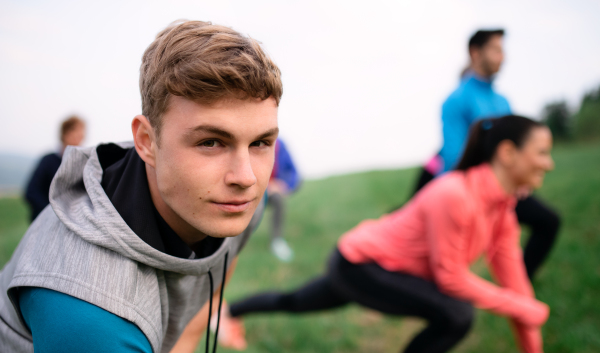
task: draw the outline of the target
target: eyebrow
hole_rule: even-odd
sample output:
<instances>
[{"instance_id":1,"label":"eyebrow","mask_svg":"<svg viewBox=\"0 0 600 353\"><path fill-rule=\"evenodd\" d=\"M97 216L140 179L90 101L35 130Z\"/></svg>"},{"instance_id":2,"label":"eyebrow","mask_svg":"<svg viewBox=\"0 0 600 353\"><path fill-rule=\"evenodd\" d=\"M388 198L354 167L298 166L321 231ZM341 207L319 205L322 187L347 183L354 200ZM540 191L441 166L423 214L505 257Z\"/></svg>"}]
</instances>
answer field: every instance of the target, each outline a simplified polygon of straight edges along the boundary
<instances>
[{"instance_id":1,"label":"eyebrow","mask_svg":"<svg viewBox=\"0 0 600 353\"><path fill-rule=\"evenodd\" d=\"M270 137L274 135L278 134L279 130L279 128L277 127L274 128L269 130L262 134L256 138L258 140Z\"/></svg>"},{"instance_id":2,"label":"eyebrow","mask_svg":"<svg viewBox=\"0 0 600 353\"><path fill-rule=\"evenodd\" d=\"M234 140L235 136L229 132L214 126L210 125L200 125L193 128L188 129L187 134L191 134L195 132L206 132L215 134L228 139ZM280 128L276 127L263 133L255 139L258 140L266 138L278 134Z\"/></svg>"},{"instance_id":3,"label":"eyebrow","mask_svg":"<svg viewBox=\"0 0 600 353\"><path fill-rule=\"evenodd\" d=\"M234 139L234 135L230 133L217 127L209 125L200 125L193 128L188 129L187 134L191 134L195 132L206 132L211 133L230 139Z\"/></svg>"}]
</instances>

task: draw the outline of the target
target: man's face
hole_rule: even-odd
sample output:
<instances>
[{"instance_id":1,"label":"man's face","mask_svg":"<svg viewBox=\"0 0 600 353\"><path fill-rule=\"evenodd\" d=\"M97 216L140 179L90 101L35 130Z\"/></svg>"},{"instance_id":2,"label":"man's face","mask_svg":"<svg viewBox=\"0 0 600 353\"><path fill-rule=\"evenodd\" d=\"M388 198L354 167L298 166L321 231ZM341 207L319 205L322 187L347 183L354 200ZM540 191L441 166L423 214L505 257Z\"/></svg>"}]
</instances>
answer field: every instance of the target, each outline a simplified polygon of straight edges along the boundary
<instances>
[{"instance_id":1,"label":"man's face","mask_svg":"<svg viewBox=\"0 0 600 353\"><path fill-rule=\"evenodd\" d=\"M500 35L494 35L489 40L482 48L473 50L472 56L473 64L480 67L480 68L486 76L491 76L499 72L504 59L503 46L503 37Z\"/></svg>"},{"instance_id":2,"label":"man's face","mask_svg":"<svg viewBox=\"0 0 600 353\"><path fill-rule=\"evenodd\" d=\"M170 217L165 218L178 234L184 238L195 231L214 237L226 237L238 235L247 227L266 189L274 163L275 142L278 134L277 106L273 97L266 100L253 99L241 100L232 98L219 101L211 105L200 104L180 97L172 97L168 111L164 115L158 144L154 143L156 184L161 198L169 209Z\"/></svg>"},{"instance_id":3,"label":"man's face","mask_svg":"<svg viewBox=\"0 0 600 353\"><path fill-rule=\"evenodd\" d=\"M81 123L78 123L71 129L66 132L63 137L63 146L79 146L83 141L85 137L85 125Z\"/></svg>"}]
</instances>

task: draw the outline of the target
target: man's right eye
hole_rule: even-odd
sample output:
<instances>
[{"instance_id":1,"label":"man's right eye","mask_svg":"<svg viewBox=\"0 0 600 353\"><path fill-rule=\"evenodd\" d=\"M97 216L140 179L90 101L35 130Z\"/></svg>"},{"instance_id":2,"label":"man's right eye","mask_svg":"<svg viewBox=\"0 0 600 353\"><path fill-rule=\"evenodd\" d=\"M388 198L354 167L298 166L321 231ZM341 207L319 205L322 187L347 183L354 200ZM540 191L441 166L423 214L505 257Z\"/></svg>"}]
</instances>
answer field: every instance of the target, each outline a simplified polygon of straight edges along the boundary
<instances>
[{"instance_id":1,"label":"man's right eye","mask_svg":"<svg viewBox=\"0 0 600 353\"><path fill-rule=\"evenodd\" d=\"M200 143L199 146L204 147L216 147L219 145L219 141L215 140L207 140Z\"/></svg>"}]
</instances>

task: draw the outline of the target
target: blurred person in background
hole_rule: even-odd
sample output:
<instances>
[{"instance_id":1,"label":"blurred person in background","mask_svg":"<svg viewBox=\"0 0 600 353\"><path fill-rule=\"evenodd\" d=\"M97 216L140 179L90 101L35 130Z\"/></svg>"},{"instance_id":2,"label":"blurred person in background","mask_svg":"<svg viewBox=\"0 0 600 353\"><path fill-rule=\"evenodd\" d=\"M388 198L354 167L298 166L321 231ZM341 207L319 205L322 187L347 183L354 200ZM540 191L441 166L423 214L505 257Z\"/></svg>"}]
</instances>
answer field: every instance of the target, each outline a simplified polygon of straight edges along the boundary
<instances>
[{"instance_id":1,"label":"blurred person in background","mask_svg":"<svg viewBox=\"0 0 600 353\"><path fill-rule=\"evenodd\" d=\"M267 190L267 195L268 205L273 208L271 238L271 249L278 259L284 262L288 262L292 260L293 256L293 252L283 237L283 227L285 215L285 198L298 189L301 183L301 178L296 168L284 142L278 137L275 149L275 162Z\"/></svg>"},{"instance_id":2,"label":"blurred person in background","mask_svg":"<svg viewBox=\"0 0 600 353\"><path fill-rule=\"evenodd\" d=\"M543 349L541 327L549 317L549 307L536 299L526 271L519 242L520 231L514 208L517 191L524 187L535 189L541 187L545 173L554 167L551 156L552 134L545 125L520 116L507 116L497 119L481 120L473 124L466 150L458 167L434 180L402 208L377 220L366 220L342 236L330 258L326 274L289 293L266 292L232 304L223 321L223 335L235 343L244 342L239 336L244 334L241 316L253 313L278 312L303 313L337 308L353 302L389 315L422 317L429 323L407 346L405 353L434 353L447 352L466 336L472 324L475 307L508 317L513 325L522 351L528 353L541 353ZM469 267L483 254L499 286L472 273Z\"/></svg>"},{"instance_id":3,"label":"blurred person in background","mask_svg":"<svg viewBox=\"0 0 600 353\"><path fill-rule=\"evenodd\" d=\"M50 207L46 207L27 230L11 259L0 273L0 352L142 352L167 353L173 348L192 319L194 331L206 329L214 311L221 308L225 284L233 272L238 255L259 223L264 205L263 199L273 168L278 127L278 107L283 91L280 70L255 40L230 28L206 22L180 20L171 24L157 35L142 56L139 81L142 114L135 116L130 123L133 142L107 143L87 148L67 148L50 190Z\"/></svg>"},{"instance_id":4,"label":"blurred person in background","mask_svg":"<svg viewBox=\"0 0 600 353\"><path fill-rule=\"evenodd\" d=\"M459 86L447 99L442 106L443 145L439 154L430 159L422 169L415 188L415 193L434 178L455 168L464 150L470 126L481 119L488 118L495 118L511 113L511 108L506 98L495 91L493 87L494 78L499 71L504 60L503 43L504 29L478 30L470 39L468 45L470 64L463 70ZM537 270L547 257L555 242L560 224L560 219L557 213L531 194L530 190L524 189L519 191L519 201L516 206L516 214L520 222L530 227L531 235L525 248L524 257L528 275L532 280Z\"/></svg>"},{"instance_id":5,"label":"blurred person in background","mask_svg":"<svg viewBox=\"0 0 600 353\"><path fill-rule=\"evenodd\" d=\"M79 146L85 138L85 122L77 116L71 116L63 121L60 128L60 135L61 147L59 152L51 153L42 158L35 169L27 185L25 196L30 209L30 220L33 221L49 203L49 195L50 185L61 163L63 154L67 146Z\"/></svg>"}]
</instances>

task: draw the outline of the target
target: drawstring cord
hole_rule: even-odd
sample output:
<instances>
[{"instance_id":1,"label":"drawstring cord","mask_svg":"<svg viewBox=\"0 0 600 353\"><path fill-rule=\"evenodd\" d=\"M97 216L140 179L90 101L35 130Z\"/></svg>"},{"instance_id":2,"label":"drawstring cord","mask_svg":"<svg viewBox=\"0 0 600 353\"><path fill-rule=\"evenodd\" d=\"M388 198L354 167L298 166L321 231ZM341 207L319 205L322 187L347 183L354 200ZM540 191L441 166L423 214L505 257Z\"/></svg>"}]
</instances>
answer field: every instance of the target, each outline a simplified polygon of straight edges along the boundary
<instances>
[{"instance_id":1,"label":"drawstring cord","mask_svg":"<svg viewBox=\"0 0 600 353\"><path fill-rule=\"evenodd\" d=\"M218 307L217 320L217 324L216 328L212 353L216 353L220 319L222 306L225 283L227 271L228 252L226 252L224 260L223 273L220 292L220 298ZM209 269L208 273L209 277L210 289L209 308L207 328L206 337L206 343L205 352L209 353L210 343L210 324L212 316L212 303L214 287L213 277L211 272Z\"/></svg>"},{"instance_id":2,"label":"drawstring cord","mask_svg":"<svg viewBox=\"0 0 600 353\"><path fill-rule=\"evenodd\" d=\"M213 279L211 271L209 269L208 273L209 277L210 289L209 306L208 321L206 336L206 344L205 353L209 353L210 341L210 323L212 314L213 284Z\"/></svg>"}]
</instances>

